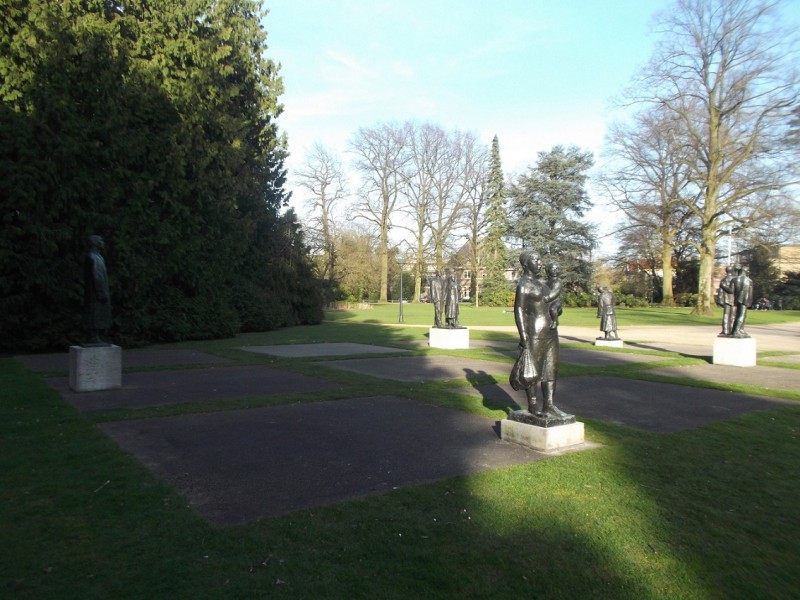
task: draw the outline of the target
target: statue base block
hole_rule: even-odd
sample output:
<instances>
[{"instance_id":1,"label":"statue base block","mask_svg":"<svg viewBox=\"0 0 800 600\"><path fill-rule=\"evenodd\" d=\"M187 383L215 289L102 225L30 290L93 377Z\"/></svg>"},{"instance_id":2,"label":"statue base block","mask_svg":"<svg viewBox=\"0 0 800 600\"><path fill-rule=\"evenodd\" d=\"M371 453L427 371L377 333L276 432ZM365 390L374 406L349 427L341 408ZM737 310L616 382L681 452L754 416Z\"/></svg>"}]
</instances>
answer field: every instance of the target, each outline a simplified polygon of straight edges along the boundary
<instances>
[{"instance_id":1,"label":"statue base block","mask_svg":"<svg viewBox=\"0 0 800 600\"><path fill-rule=\"evenodd\" d=\"M613 339L597 338L594 343L595 346L601 347L624 348L623 340L619 339Z\"/></svg>"},{"instance_id":2,"label":"statue base block","mask_svg":"<svg viewBox=\"0 0 800 600\"><path fill-rule=\"evenodd\" d=\"M584 443L584 423L577 421L567 424L543 427L510 419L503 419L501 423L501 439L520 444L542 452L554 451Z\"/></svg>"},{"instance_id":3,"label":"statue base block","mask_svg":"<svg viewBox=\"0 0 800 600\"><path fill-rule=\"evenodd\" d=\"M469 349L469 328L459 328L455 329L431 327L429 330L429 345L431 348L450 349Z\"/></svg>"},{"instance_id":4,"label":"statue base block","mask_svg":"<svg viewBox=\"0 0 800 600\"><path fill-rule=\"evenodd\" d=\"M122 377L121 358L121 347L114 345L104 346L70 346L70 355L69 388L76 392L86 392L121 388Z\"/></svg>"},{"instance_id":5,"label":"statue base block","mask_svg":"<svg viewBox=\"0 0 800 600\"><path fill-rule=\"evenodd\" d=\"M712 364L748 367L756 366L757 362L756 340L752 338L717 337L714 342Z\"/></svg>"}]
</instances>

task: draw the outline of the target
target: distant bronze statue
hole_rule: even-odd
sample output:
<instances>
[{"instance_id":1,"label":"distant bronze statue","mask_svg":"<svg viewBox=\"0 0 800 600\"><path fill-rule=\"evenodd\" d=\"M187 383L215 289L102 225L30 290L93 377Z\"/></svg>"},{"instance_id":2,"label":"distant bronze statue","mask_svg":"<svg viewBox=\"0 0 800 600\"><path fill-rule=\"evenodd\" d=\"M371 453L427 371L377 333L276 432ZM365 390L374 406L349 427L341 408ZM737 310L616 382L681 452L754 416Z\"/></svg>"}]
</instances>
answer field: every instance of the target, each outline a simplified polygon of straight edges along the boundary
<instances>
[{"instance_id":1,"label":"distant bronze statue","mask_svg":"<svg viewBox=\"0 0 800 600\"><path fill-rule=\"evenodd\" d=\"M562 294L562 285L560 277L560 266L556 263L548 263L545 268L547 279L547 284L550 290L551 295L555 296L549 306L551 322L550 329L557 329L559 323L558 318L563 313Z\"/></svg>"},{"instance_id":2,"label":"distant bronze statue","mask_svg":"<svg viewBox=\"0 0 800 600\"><path fill-rule=\"evenodd\" d=\"M111 325L111 303L107 272L104 258L102 252L105 248L103 238L98 235L91 235L88 239L88 249L84 263L84 294L85 324L87 332L87 345L107 345L100 338L100 331L109 329Z\"/></svg>"},{"instance_id":3,"label":"distant bronze statue","mask_svg":"<svg viewBox=\"0 0 800 600\"><path fill-rule=\"evenodd\" d=\"M448 269L445 284L445 316L447 328L460 328L459 319L459 304L460 296L458 283L456 279L455 273L452 269Z\"/></svg>"},{"instance_id":4,"label":"distant bronze statue","mask_svg":"<svg viewBox=\"0 0 800 600\"><path fill-rule=\"evenodd\" d=\"M538 279L542 269L542 261L538 252L524 251L519 258L523 271L517 285L514 309L515 321L520 338L520 353L510 375L510 383L515 390L525 389L528 404L527 411L516 411L508 415L511 419L545 427L576 422L575 418L556 407L554 400L557 378L559 350L558 328L552 328L551 306L561 291L554 293L545 281ZM536 388L540 383L543 395L541 410L536 410Z\"/></svg>"},{"instance_id":5,"label":"distant bronze statue","mask_svg":"<svg viewBox=\"0 0 800 600\"><path fill-rule=\"evenodd\" d=\"M430 278L429 282L430 294L430 300L434 306L434 327L438 328L442 328L441 318L444 301L444 290L445 284L444 280L441 276L439 270L436 270L434 276Z\"/></svg>"},{"instance_id":6,"label":"distant bronze statue","mask_svg":"<svg viewBox=\"0 0 800 600\"><path fill-rule=\"evenodd\" d=\"M736 268L737 274L733 282L733 289L736 311L731 336L739 338L750 338L744 329L745 320L748 307L752 305L753 301L753 283L748 274L747 268L737 265Z\"/></svg>"},{"instance_id":7,"label":"distant bronze statue","mask_svg":"<svg viewBox=\"0 0 800 600\"><path fill-rule=\"evenodd\" d=\"M719 336L730 336L733 330L736 310L735 310L734 283L735 275L733 266L729 265L726 269L726 276L720 281L717 297L717 304L723 309L722 324L722 330Z\"/></svg>"},{"instance_id":8,"label":"distant bronze statue","mask_svg":"<svg viewBox=\"0 0 800 600\"><path fill-rule=\"evenodd\" d=\"M604 337L597 339L614 340L618 340L617 327L617 322L615 310L615 298L613 293L608 287L598 287L599 296L598 297L598 304L597 317L601 319L600 324L600 330L604 332Z\"/></svg>"}]
</instances>

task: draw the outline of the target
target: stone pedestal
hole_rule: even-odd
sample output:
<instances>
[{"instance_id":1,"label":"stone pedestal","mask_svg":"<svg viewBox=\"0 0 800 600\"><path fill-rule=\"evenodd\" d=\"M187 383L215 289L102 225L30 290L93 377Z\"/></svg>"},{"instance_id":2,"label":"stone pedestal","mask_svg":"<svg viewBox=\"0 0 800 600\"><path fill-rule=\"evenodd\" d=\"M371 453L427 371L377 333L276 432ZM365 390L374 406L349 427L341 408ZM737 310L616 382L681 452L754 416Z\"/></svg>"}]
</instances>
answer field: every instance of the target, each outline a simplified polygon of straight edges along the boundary
<instances>
[{"instance_id":1,"label":"stone pedestal","mask_svg":"<svg viewBox=\"0 0 800 600\"><path fill-rule=\"evenodd\" d=\"M612 339L596 338L594 345L600 347L623 348L623 340L619 339Z\"/></svg>"},{"instance_id":2,"label":"stone pedestal","mask_svg":"<svg viewBox=\"0 0 800 600\"><path fill-rule=\"evenodd\" d=\"M469 332L468 328L464 328L452 329L431 327L429 330L429 346L433 348L448 349L469 349Z\"/></svg>"},{"instance_id":3,"label":"stone pedestal","mask_svg":"<svg viewBox=\"0 0 800 600\"><path fill-rule=\"evenodd\" d=\"M122 377L121 358L121 347L113 345L105 346L70 346L70 361L69 384L70 389L77 392L86 392L121 388Z\"/></svg>"},{"instance_id":4,"label":"stone pedestal","mask_svg":"<svg viewBox=\"0 0 800 600\"><path fill-rule=\"evenodd\" d=\"M557 450L577 445L584 442L584 423L576 421L566 424L543 427L511 419L503 419L501 423L501 439L527 446L535 450L544 452Z\"/></svg>"},{"instance_id":5,"label":"stone pedestal","mask_svg":"<svg viewBox=\"0 0 800 600\"><path fill-rule=\"evenodd\" d=\"M744 367L756 366L757 360L756 340L752 338L717 337L714 342L712 363L714 364Z\"/></svg>"}]
</instances>

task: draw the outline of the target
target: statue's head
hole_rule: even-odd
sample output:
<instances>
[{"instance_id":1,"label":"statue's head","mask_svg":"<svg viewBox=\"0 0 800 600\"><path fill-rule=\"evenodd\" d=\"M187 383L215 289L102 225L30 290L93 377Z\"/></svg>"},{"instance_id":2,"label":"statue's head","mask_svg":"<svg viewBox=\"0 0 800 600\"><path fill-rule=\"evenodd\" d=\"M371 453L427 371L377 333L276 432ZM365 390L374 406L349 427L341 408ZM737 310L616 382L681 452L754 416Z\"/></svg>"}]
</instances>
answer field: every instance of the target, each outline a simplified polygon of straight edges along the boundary
<instances>
[{"instance_id":1,"label":"statue's head","mask_svg":"<svg viewBox=\"0 0 800 600\"><path fill-rule=\"evenodd\" d=\"M519 259L521 264L524 268L536 273L540 272L542 265L541 256L537 252L530 250L521 252Z\"/></svg>"},{"instance_id":2,"label":"statue's head","mask_svg":"<svg viewBox=\"0 0 800 600\"><path fill-rule=\"evenodd\" d=\"M101 250L104 248L104 241L102 237L98 235L90 235L88 238L88 246L90 249Z\"/></svg>"},{"instance_id":3,"label":"statue's head","mask_svg":"<svg viewBox=\"0 0 800 600\"><path fill-rule=\"evenodd\" d=\"M546 272L548 276L552 278L560 276L560 266L556 263L548 263L546 266Z\"/></svg>"}]
</instances>

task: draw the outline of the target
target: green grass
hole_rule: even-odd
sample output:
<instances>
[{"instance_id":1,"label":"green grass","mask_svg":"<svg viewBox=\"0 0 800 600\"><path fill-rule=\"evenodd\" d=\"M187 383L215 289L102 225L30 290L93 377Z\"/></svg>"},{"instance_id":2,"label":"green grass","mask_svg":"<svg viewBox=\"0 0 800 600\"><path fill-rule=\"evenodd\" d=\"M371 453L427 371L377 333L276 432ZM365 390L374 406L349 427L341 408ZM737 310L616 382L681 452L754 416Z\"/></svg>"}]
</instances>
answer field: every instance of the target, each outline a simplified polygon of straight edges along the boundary
<instances>
[{"instance_id":1,"label":"green grass","mask_svg":"<svg viewBox=\"0 0 800 600\"><path fill-rule=\"evenodd\" d=\"M340 321L215 341L180 344L231 358L235 364L262 364L299 373L323 375L347 384L351 391L303 396L262 396L242 400L129 410L76 412L37 376L12 359L0 359L0 597L17 599L198 598L617 598L795 598L800 587L800 511L796 508L800 492L800 406L790 406L680 433L654 434L587 419L587 437L604 445L597 449L550 458L543 461L410 488L237 527L213 527L195 515L184 500L96 428L98 422L397 392L397 383L315 366L311 360L278 359L237 350L244 345L349 341L409 348L413 354L449 354L418 344L426 339L425 328L357 325L347 317ZM498 420L510 407L486 404L482 398L453 392L470 381L403 384L402 395ZM643 378L641 363L598 369L563 366L562 377L596 374ZM406 324L430 322L430 306L407 305ZM464 308L465 319L479 316L488 324L505 317L486 309ZM503 372L512 360L478 348L467 355L496 361ZM649 325L666 313L652 309L632 313ZM670 358L658 364L690 364L697 360L670 353L653 353ZM682 384L727 389L735 388L687 380ZM502 342L515 336L474 331ZM502 381L506 376L488 374L480 382Z\"/></svg>"},{"instance_id":2,"label":"green grass","mask_svg":"<svg viewBox=\"0 0 800 600\"><path fill-rule=\"evenodd\" d=\"M627 326L667 325L719 325L721 318L721 309L715 308L713 316L699 316L691 315L691 308L685 307L663 308L633 308L617 307L618 322ZM325 316L326 320L338 322L384 324L399 323L399 304L393 302L387 304L373 304L369 310L358 310L328 311ZM466 326L514 326L514 316L511 307L481 307L477 308L470 304L460 304L460 321ZM775 324L800 320L800 311L748 311L747 323L751 325ZM564 313L559 320L561 325L597 328L596 308L565 308ZM403 304L404 325L433 325L433 307L429 304Z\"/></svg>"}]
</instances>

